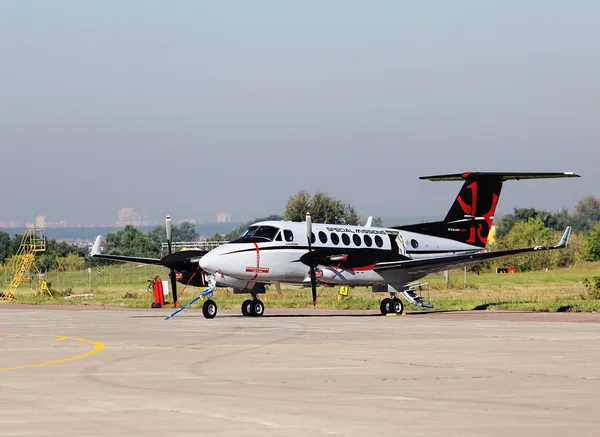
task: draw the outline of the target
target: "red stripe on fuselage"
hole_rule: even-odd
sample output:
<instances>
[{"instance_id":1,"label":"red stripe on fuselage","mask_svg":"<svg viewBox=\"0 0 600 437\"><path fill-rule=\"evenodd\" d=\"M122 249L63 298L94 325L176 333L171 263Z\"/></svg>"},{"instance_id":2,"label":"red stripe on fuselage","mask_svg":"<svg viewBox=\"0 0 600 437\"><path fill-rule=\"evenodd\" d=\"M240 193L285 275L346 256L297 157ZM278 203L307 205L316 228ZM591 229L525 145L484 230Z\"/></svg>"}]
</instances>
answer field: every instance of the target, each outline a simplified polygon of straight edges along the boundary
<instances>
[{"instance_id":1,"label":"red stripe on fuselage","mask_svg":"<svg viewBox=\"0 0 600 437\"><path fill-rule=\"evenodd\" d=\"M246 288L248 288L248 286L251 282L255 280L260 272L260 253L259 248L257 243L253 243L255 247L257 255L256 256L256 261L257 259L255 274L253 278L248 281L245 287Z\"/></svg>"}]
</instances>

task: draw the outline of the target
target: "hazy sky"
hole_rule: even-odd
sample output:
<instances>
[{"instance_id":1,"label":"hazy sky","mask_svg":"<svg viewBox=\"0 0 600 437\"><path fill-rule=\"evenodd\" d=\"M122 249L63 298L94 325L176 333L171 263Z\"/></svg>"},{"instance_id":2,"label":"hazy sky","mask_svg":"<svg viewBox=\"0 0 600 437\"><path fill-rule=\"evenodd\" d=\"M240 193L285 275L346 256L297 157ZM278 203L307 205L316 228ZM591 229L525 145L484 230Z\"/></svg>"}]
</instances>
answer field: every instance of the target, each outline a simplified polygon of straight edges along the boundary
<instances>
[{"instance_id":1,"label":"hazy sky","mask_svg":"<svg viewBox=\"0 0 600 437\"><path fill-rule=\"evenodd\" d=\"M32 220L36 214L45 214L49 220L94 223L114 222L118 207L132 206L159 221L167 212L176 218L194 217L203 222L214 221L218 211L230 211L234 218L245 219L283 211L287 197L301 189L326 192L356 206L361 215L445 215L460 184L419 181L421 175L476 170L521 171L579 171L583 179L506 183L497 212L506 214L514 207L569 208L587 194L600 195L600 2L593 0L353 1L349 0L251 1L6 0L0 2L0 219Z\"/></svg>"}]
</instances>

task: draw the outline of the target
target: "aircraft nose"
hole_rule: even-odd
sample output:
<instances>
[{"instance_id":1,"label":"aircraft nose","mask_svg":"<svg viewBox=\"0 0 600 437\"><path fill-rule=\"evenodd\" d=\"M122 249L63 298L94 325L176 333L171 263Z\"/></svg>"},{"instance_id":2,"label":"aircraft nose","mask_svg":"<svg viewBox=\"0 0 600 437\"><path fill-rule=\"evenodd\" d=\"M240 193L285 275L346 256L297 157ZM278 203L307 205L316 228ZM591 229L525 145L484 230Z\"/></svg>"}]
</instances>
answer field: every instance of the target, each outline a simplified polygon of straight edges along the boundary
<instances>
[{"instance_id":1,"label":"aircraft nose","mask_svg":"<svg viewBox=\"0 0 600 437\"><path fill-rule=\"evenodd\" d=\"M216 256L210 252L209 252L202 257L199 262L201 269L209 273L215 273L218 269L215 264L216 264Z\"/></svg>"}]
</instances>

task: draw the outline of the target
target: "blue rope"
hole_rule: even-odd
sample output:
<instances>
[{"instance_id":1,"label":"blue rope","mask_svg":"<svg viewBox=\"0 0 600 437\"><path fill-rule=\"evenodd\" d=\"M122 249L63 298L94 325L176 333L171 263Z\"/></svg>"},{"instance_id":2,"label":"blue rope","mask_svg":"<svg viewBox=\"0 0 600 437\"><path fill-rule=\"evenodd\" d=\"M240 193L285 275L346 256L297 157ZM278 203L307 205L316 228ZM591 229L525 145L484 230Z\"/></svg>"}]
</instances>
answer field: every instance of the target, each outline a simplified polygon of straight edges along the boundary
<instances>
[{"instance_id":1,"label":"blue rope","mask_svg":"<svg viewBox=\"0 0 600 437\"><path fill-rule=\"evenodd\" d=\"M197 301L201 298L210 295L212 295L213 291L212 289L207 289L209 290L206 290L186 304L172 313L163 320L168 320L172 317L176 315L183 310Z\"/></svg>"}]
</instances>

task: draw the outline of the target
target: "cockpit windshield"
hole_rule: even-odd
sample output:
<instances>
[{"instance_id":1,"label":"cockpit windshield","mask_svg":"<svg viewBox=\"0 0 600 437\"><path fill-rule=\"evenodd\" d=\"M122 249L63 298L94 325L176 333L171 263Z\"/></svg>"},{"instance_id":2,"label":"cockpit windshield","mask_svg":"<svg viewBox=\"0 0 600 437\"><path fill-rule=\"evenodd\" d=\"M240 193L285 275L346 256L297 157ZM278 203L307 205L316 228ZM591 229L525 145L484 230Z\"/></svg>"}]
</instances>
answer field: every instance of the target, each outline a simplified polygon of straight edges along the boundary
<instances>
[{"instance_id":1,"label":"cockpit windshield","mask_svg":"<svg viewBox=\"0 0 600 437\"><path fill-rule=\"evenodd\" d=\"M271 226L251 226L236 240L232 242L237 243L260 242L269 242L273 241L279 231L279 228Z\"/></svg>"}]
</instances>

